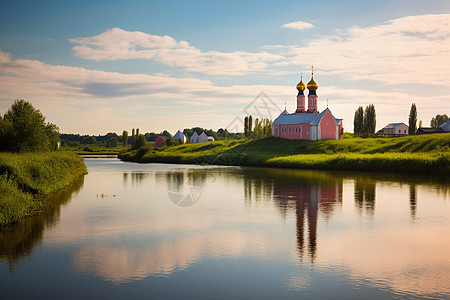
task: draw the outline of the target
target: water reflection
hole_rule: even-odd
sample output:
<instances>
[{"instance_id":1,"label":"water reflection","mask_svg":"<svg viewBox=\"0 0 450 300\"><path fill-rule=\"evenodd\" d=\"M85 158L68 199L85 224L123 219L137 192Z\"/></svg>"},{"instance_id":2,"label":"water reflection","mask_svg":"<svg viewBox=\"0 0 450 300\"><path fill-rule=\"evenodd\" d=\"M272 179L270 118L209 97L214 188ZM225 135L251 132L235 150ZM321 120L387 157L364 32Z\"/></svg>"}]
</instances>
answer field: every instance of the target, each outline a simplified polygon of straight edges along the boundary
<instances>
[{"instance_id":1,"label":"water reflection","mask_svg":"<svg viewBox=\"0 0 450 300\"><path fill-rule=\"evenodd\" d=\"M166 287L179 287L182 279L195 278L192 288L204 282L221 285L222 275L234 277L250 286L261 280L272 290L281 287L262 275L274 274L298 293L313 287L347 283L343 289L384 289L390 295L427 295L431 293L449 295L450 290L445 284L450 278L450 241L447 237L450 215L446 201L449 183L434 180L390 175L271 169L241 168L208 168L176 167L153 170L148 166L130 164L120 166L119 172L99 171L93 170L87 177L80 196L70 204L71 218L64 218L43 237L41 228L33 240L21 238L24 242L9 242L16 245L10 252L31 252L33 246L20 248L19 244L51 242L61 248L67 247L68 258L71 272L81 274L92 282L107 285L115 284L118 291L139 286L154 287L160 283ZM104 198L95 197L99 190L117 194L117 197ZM246 267L245 276L236 271L236 264ZM2 259L6 259L5 243L2 237ZM11 234L9 240L16 238Z\"/></svg>"},{"instance_id":2,"label":"water reflection","mask_svg":"<svg viewBox=\"0 0 450 300\"><path fill-rule=\"evenodd\" d=\"M31 254L35 246L41 243L43 236L44 230L56 225L60 218L61 207L67 204L71 199L74 194L79 192L84 182L84 176L69 187L61 191L49 196L43 201L43 205L41 209L42 213L32 217L25 218L18 223L4 228L0 230L0 260L7 260L9 263L9 268L12 273L15 264L22 258Z\"/></svg>"},{"instance_id":3,"label":"water reflection","mask_svg":"<svg viewBox=\"0 0 450 300\"><path fill-rule=\"evenodd\" d=\"M364 213L367 217L373 217L375 212L375 201L376 181L370 178L365 178L357 177L354 182L354 193L355 205L360 215Z\"/></svg>"}]
</instances>

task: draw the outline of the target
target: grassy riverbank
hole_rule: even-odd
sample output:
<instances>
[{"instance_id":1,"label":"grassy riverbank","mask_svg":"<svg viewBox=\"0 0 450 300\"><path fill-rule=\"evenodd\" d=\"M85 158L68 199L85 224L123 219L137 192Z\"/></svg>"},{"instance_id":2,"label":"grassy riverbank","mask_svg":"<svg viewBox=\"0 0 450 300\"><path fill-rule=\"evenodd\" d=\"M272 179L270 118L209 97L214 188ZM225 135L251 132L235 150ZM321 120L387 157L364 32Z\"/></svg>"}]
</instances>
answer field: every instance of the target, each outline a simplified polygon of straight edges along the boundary
<instances>
[{"instance_id":1,"label":"grassy riverbank","mask_svg":"<svg viewBox=\"0 0 450 300\"><path fill-rule=\"evenodd\" d=\"M46 196L66 187L87 172L83 159L74 153L66 152L48 152L44 153L0 153L0 226L15 222L19 219L37 212L40 208L42 196Z\"/></svg>"},{"instance_id":2,"label":"grassy riverbank","mask_svg":"<svg viewBox=\"0 0 450 300\"><path fill-rule=\"evenodd\" d=\"M450 174L450 133L393 138L369 138L365 139L353 137L340 140L306 141L278 139L273 137L257 140L234 140L195 144L187 144L171 147L153 148L147 145L140 149L119 154L121 160L148 163L152 162L167 163L206 164L249 166L259 166L316 169L331 169L365 171L398 172L406 172L440 174Z\"/></svg>"}]
</instances>

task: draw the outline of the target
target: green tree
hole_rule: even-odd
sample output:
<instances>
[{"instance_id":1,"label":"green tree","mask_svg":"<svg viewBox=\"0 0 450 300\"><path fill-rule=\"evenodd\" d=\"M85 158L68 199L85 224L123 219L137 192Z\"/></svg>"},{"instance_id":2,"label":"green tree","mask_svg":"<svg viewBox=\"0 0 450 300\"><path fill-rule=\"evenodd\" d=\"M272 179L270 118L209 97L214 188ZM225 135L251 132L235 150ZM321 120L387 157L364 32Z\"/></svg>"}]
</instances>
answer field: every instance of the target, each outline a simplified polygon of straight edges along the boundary
<instances>
[{"instance_id":1,"label":"green tree","mask_svg":"<svg viewBox=\"0 0 450 300\"><path fill-rule=\"evenodd\" d=\"M364 123L364 133L370 134L374 134L376 129L376 115L375 108L373 104L371 104L367 106L364 112L364 120L363 125Z\"/></svg>"},{"instance_id":2,"label":"green tree","mask_svg":"<svg viewBox=\"0 0 450 300\"><path fill-rule=\"evenodd\" d=\"M249 119L247 115L244 119L244 136L247 137L248 137L248 123Z\"/></svg>"},{"instance_id":3,"label":"green tree","mask_svg":"<svg viewBox=\"0 0 450 300\"><path fill-rule=\"evenodd\" d=\"M355 112L354 119L354 133L357 134L362 134L364 130L364 110L362 106L359 106Z\"/></svg>"},{"instance_id":4,"label":"green tree","mask_svg":"<svg viewBox=\"0 0 450 300\"><path fill-rule=\"evenodd\" d=\"M248 121L248 137L251 138L252 134L252 130L253 124L252 117L250 114Z\"/></svg>"},{"instance_id":5,"label":"green tree","mask_svg":"<svg viewBox=\"0 0 450 300\"><path fill-rule=\"evenodd\" d=\"M430 126L433 128L437 128L444 123L448 121L448 116L445 114L441 115L439 114L437 115L431 119Z\"/></svg>"},{"instance_id":6,"label":"green tree","mask_svg":"<svg viewBox=\"0 0 450 300\"><path fill-rule=\"evenodd\" d=\"M226 139L228 139L228 134L229 134L227 129L225 129L224 132L224 139L228 140Z\"/></svg>"},{"instance_id":7,"label":"green tree","mask_svg":"<svg viewBox=\"0 0 450 300\"><path fill-rule=\"evenodd\" d=\"M417 111L415 103L412 103L409 116L409 134L412 135L416 133L417 127L416 128L417 120Z\"/></svg>"},{"instance_id":8,"label":"green tree","mask_svg":"<svg viewBox=\"0 0 450 300\"><path fill-rule=\"evenodd\" d=\"M36 109L28 102L22 99L20 100L16 100L0 122L0 139L1 143L0 148L3 150L15 152L39 152L56 150L59 140L59 128L54 124L45 122L45 118L40 111Z\"/></svg>"},{"instance_id":9,"label":"green tree","mask_svg":"<svg viewBox=\"0 0 450 300\"><path fill-rule=\"evenodd\" d=\"M128 132L125 130L124 129L122 134L123 142L123 146L127 146L128 144Z\"/></svg>"},{"instance_id":10,"label":"green tree","mask_svg":"<svg viewBox=\"0 0 450 300\"><path fill-rule=\"evenodd\" d=\"M117 137L111 137L108 141L107 143L108 147L117 147L118 145L118 141Z\"/></svg>"},{"instance_id":11,"label":"green tree","mask_svg":"<svg viewBox=\"0 0 450 300\"><path fill-rule=\"evenodd\" d=\"M258 139L262 138L263 134L262 121L260 122L258 118L255 119L254 128L254 136L257 140Z\"/></svg>"},{"instance_id":12,"label":"green tree","mask_svg":"<svg viewBox=\"0 0 450 300\"><path fill-rule=\"evenodd\" d=\"M144 135L140 134L141 135L136 136L136 140L134 145L133 148L136 149L140 148L141 147L146 145L147 143L146 139Z\"/></svg>"},{"instance_id":13,"label":"green tree","mask_svg":"<svg viewBox=\"0 0 450 300\"><path fill-rule=\"evenodd\" d=\"M139 134L139 128L137 128L136 131L136 136L140 135Z\"/></svg>"},{"instance_id":14,"label":"green tree","mask_svg":"<svg viewBox=\"0 0 450 300\"><path fill-rule=\"evenodd\" d=\"M419 126L417 127L422 128L422 120L419 121Z\"/></svg>"}]
</instances>

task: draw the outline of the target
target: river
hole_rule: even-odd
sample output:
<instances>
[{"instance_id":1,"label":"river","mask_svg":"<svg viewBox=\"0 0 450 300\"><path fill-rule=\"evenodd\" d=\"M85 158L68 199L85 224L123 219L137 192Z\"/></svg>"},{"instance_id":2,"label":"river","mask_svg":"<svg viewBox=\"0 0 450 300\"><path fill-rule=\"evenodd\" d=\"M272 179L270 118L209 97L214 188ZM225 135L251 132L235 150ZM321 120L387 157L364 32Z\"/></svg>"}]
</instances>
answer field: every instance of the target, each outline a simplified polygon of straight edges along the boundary
<instances>
[{"instance_id":1,"label":"river","mask_svg":"<svg viewBox=\"0 0 450 300\"><path fill-rule=\"evenodd\" d=\"M432 298L450 299L450 185L448 180L401 175L349 173L299 170L127 163L111 158L98 159L85 158L89 174L68 189L50 197L43 208L43 213L0 231L0 286L3 299L59 298L70 299L91 298L126 299L236 299L343 298L347 299Z\"/></svg>"}]
</instances>

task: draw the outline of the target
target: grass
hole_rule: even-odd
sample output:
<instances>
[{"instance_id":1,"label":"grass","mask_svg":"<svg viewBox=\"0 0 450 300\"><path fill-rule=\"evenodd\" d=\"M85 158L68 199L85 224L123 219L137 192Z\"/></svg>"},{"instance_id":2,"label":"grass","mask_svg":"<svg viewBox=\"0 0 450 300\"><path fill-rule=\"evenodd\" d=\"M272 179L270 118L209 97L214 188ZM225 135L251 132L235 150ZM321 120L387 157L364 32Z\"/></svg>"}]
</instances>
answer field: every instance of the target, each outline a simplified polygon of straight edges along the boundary
<instances>
[{"instance_id":1,"label":"grass","mask_svg":"<svg viewBox=\"0 0 450 300\"><path fill-rule=\"evenodd\" d=\"M80 155L116 155L130 148L130 146L125 147L121 145L120 145L116 147L110 147L108 148L102 145L81 145L79 146L65 146L61 147L61 151L68 151L73 152Z\"/></svg>"},{"instance_id":2,"label":"grass","mask_svg":"<svg viewBox=\"0 0 450 300\"><path fill-rule=\"evenodd\" d=\"M180 146L156 148L148 147L119 154L119 158L126 161L145 162L230 165L283 167L311 169L332 169L366 171L399 172L432 173L448 174L450 170L450 133L438 134L392 138L368 138L364 139L348 135L342 140L305 141L299 140L288 140L271 137L257 140L231 140L197 144L185 144Z\"/></svg>"},{"instance_id":3,"label":"grass","mask_svg":"<svg viewBox=\"0 0 450 300\"><path fill-rule=\"evenodd\" d=\"M39 207L42 196L51 194L68 186L87 172L83 159L74 153L66 152L50 152L46 153L0 153L0 226L15 222L25 216L35 213Z\"/></svg>"}]
</instances>

